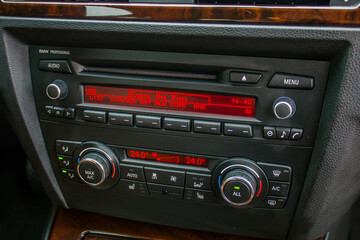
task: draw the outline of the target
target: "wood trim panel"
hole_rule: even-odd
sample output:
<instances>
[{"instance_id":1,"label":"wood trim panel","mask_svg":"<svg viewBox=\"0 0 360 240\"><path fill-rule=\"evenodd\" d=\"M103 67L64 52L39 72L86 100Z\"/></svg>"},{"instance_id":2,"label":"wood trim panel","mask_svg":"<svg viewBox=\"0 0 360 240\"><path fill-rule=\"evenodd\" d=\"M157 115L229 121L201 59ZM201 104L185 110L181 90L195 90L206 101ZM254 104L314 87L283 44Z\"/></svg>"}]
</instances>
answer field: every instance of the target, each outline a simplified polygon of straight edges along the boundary
<instances>
[{"instance_id":1,"label":"wood trim panel","mask_svg":"<svg viewBox=\"0 0 360 240\"><path fill-rule=\"evenodd\" d=\"M246 7L236 6L223 6L175 5L164 5L159 4L155 5L127 4L81 3L41 3L19 2L0 2L0 15L5 16L53 18L86 19L109 20L153 21L174 22L197 22L222 23L227 22L253 24L304 25L350 26L358 26L360 23L360 8L352 9L341 9L319 8L315 9L295 8Z\"/></svg>"},{"instance_id":2,"label":"wood trim panel","mask_svg":"<svg viewBox=\"0 0 360 240\"><path fill-rule=\"evenodd\" d=\"M108 233L136 238L152 239L181 240L207 240L211 239L232 240L262 240L258 238L242 237L230 235L197 231L165 226L122 219L76 210L62 209L58 209L53 222L52 228L50 232L48 240L80 240L84 232L106 232ZM88 238L94 240L107 239L111 240L111 238L101 237L96 238L96 236L92 235Z\"/></svg>"}]
</instances>

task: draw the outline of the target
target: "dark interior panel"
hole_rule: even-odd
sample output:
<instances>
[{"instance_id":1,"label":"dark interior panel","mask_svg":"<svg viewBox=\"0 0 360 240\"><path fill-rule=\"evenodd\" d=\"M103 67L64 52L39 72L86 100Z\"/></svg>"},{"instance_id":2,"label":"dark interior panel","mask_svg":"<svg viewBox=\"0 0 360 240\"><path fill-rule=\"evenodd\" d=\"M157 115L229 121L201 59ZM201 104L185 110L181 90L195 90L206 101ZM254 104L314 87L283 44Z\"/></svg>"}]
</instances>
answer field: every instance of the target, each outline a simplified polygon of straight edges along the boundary
<instances>
[{"instance_id":1,"label":"dark interior panel","mask_svg":"<svg viewBox=\"0 0 360 240\"><path fill-rule=\"evenodd\" d=\"M34 19L1 17L0 78L0 94L6 116L15 132L47 194L56 206L79 209L91 212L156 224L221 233L275 239L314 239L322 236L332 229L344 218L359 195L359 173L358 169L360 128L359 121L358 54L359 34L357 28L313 27L294 27L255 25L133 22ZM184 93L244 97L255 98L255 113L253 117L185 112L167 109L105 104L99 101L84 102L87 86L140 89L151 91L174 91ZM234 167L226 168L226 159L235 159L243 172L249 166L256 168L247 179L255 182L254 201L247 207L234 207L225 200L221 190ZM77 171L85 157L93 141L99 143L100 148L111 153L109 166L111 182L105 179L105 185L87 186ZM203 174L211 179L209 187L200 190L184 185L172 185L151 181L146 171L154 169L184 174L185 181L191 174ZM152 162L144 158L128 157L126 149L135 149L141 153L156 152L175 157L190 156L207 159L208 163L203 166L175 164L163 161ZM286 74L296 80L300 77L312 77L314 85L306 89L268 86L276 74ZM290 180L274 181L289 186L288 194L275 197L270 190L274 183L271 174L276 169L266 170L267 164L292 170ZM279 119L272 113L277 100L285 95L296 103L296 113L288 119ZM264 127L279 127L278 137L283 134L284 129L303 129L302 137L296 141L268 138ZM52 100L46 94L47 87L60 78L68 88L67 95L62 99ZM39 62L44 61L66 61L70 74L49 69L39 69ZM167 118L188 120L190 131L171 131L165 127ZM231 72L262 75L257 83L231 82ZM197 122L219 123L219 134L206 134L196 131ZM251 133L248 137L229 135L226 131L228 124L250 127ZM120 170L129 165L142 169L145 180L127 178ZM126 182L145 185L146 194L133 194L119 189ZM129 126L111 123L111 113L130 116L133 123ZM159 128L142 127L138 118L144 116L156 117L159 121ZM181 187L181 194L169 195L149 188L157 184L165 185L171 190ZM57 140L71 141L74 145L74 153L59 152ZM191 200L188 193L210 194L212 202L202 203ZM48 114L47 107L63 111L74 109L74 115L69 118ZM86 119L87 113L103 113L101 122ZM273 197L284 202L283 208L275 209L269 207ZM72 167L61 165L59 157L68 159ZM75 180L67 178L66 173L74 174Z\"/></svg>"}]
</instances>

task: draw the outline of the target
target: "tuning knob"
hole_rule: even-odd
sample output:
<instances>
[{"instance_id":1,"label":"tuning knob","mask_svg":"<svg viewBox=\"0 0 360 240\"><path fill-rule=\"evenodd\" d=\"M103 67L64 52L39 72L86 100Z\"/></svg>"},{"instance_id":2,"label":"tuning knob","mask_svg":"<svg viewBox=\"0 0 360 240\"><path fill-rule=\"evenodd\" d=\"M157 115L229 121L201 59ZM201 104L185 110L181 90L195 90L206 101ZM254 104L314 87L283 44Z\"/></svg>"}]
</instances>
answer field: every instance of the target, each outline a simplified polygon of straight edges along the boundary
<instances>
[{"instance_id":1,"label":"tuning knob","mask_svg":"<svg viewBox=\"0 0 360 240\"><path fill-rule=\"evenodd\" d=\"M237 206L242 206L246 205L250 203L254 197L257 186L257 182L253 175L249 172L245 170L241 169L234 169L226 174L222 180L221 189L221 194L225 201L232 205Z\"/></svg>"},{"instance_id":2,"label":"tuning knob","mask_svg":"<svg viewBox=\"0 0 360 240\"><path fill-rule=\"evenodd\" d=\"M60 80L55 80L54 82L48 85L46 89L46 93L49 98L53 100L66 98L66 97L68 93L68 89L67 85L64 81Z\"/></svg>"},{"instance_id":3,"label":"tuning knob","mask_svg":"<svg viewBox=\"0 0 360 240\"><path fill-rule=\"evenodd\" d=\"M99 153L94 152L90 152L83 157L78 164L77 170L80 177L82 181L83 181L87 184L92 186L96 186L102 184L109 175L111 171L111 167L109 163L109 162L105 156Z\"/></svg>"},{"instance_id":4,"label":"tuning knob","mask_svg":"<svg viewBox=\"0 0 360 240\"><path fill-rule=\"evenodd\" d=\"M294 114L296 110L296 105L294 101L290 98L286 97L280 97L275 101L273 105L273 109L275 116L279 119L286 119L291 118Z\"/></svg>"}]
</instances>

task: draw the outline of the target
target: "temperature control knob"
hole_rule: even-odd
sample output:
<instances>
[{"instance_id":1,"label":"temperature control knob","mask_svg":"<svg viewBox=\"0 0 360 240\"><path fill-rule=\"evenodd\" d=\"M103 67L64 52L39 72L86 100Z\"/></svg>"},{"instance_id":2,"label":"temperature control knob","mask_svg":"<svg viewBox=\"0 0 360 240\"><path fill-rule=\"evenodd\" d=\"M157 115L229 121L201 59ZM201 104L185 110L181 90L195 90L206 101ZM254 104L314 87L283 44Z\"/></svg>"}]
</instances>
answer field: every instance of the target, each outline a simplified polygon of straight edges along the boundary
<instances>
[{"instance_id":1,"label":"temperature control knob","mask_svg":"<svg viewBox=\"0 0 360 240\"><path fill-rule=\"evenodd\" d=\"M76 166L77 173L82 182L92 187L100 189L105 189L113 187L118 181L120 177L120 170L119 161L116 155L111 148L104 144L99 142L93 141L89 141L81 144L74 152L73 161L77 163L77 168Z\"/></svg>"},{"instance_id":2,"label":"temperature control knob","mask_svg":"<svg viewBox=\"0 0 360 240\"><path fill-rule=\"evenodd\" d=\"M296 105L294 101L290 98L286 97L280 97L275 101L273 105L273 109L275 116L279 119L286 119L291 118L294 114L296 110Z\"/></svg>"},{"instance_id":3,"label":"temperature control knob","mask_svg":"<svg viewBox=\"0 0 360 240\"><path fill-rule=\"evenodd\" d=\"M241 169L234 169L227 173L224 177L222 181L221 188L221 193L224 200L231 204L235 206L242 206L246 205L251 202L254 197L255 193L257 189L257 182L253 175L249 172L245 170Z\"/></svg>"},{"instance_id":4,"label":"temperature control knob","mask_svg":"<svg viewBox=\"0 0 360 240\"><path fill-rule=\"evenodd\" d=\"M85 183L89 185L96 186L102 184L109 175L111 171L111 167L109 163L109 162L105 156L99 153L93 152L89 152L82 158L78 164L77 170L80 177Z\"/></svg>"},{"instance_id":5,"label":"temperature control knob","mask_svg":"<svg viewBox=\"0 0 360 240\"><path fill-rule=\"evenodd\" d=\"M68 89L67 85L64 81L60 80L55 80L54 82L48 85L46 89L46 93L49 98L53 100L66 98L66 97L68 93Z\"/></svg>"},{"instance_id":6,"label":"temperature control knob","mask_svg":"<svg viewBox=\"0 0 360 240\"><path fill-rule=\"evenodd\" d=\"M262 202L266 198L269 186L267 178L263 170L252 160L240 157L234 157L219 163L213 172L212 183L213 190L216 196L224 203L232 207L241 208L248 208L256 206Z\"/></svg>"}]
</instances>

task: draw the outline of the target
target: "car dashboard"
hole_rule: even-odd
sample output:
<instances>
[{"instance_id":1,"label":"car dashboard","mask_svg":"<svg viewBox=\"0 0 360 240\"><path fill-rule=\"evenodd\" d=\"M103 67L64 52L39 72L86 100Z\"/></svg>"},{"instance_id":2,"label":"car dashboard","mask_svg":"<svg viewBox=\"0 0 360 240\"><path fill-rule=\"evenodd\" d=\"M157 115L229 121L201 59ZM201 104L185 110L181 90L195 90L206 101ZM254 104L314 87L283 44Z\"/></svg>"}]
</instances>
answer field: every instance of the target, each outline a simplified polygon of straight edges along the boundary
<instances>
[{"instance_id":1,"label":"car dashboard","mask_svg":"<svg viewBox=\"0 0 360 240\"><path fill-rule=\"evenodd\" d=\"M0 54L1 78L0 89L2 114L14 131L30 163L34 176L57 212L48 222L46 239L132 239L249 239L348 239L351 213L359 196L360 117L359 84L359 3L355 1L171 1L129 1L1 1L0 6ZM159 233L153 229L164 229Z\"/></svg>"}]
</instances>

